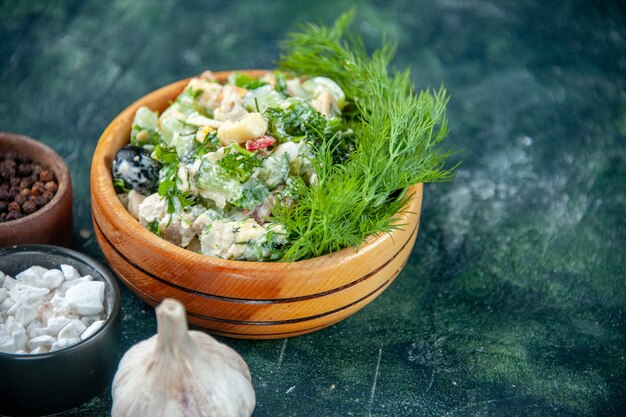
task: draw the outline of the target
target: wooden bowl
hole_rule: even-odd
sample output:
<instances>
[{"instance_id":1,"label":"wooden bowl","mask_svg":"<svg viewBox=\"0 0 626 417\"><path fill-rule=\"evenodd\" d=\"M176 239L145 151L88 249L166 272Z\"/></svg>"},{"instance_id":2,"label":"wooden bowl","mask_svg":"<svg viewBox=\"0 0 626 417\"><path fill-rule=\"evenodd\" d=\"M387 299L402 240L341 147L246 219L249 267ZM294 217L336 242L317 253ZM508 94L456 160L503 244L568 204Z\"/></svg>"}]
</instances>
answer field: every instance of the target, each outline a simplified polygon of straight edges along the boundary
<instances>
[{"instance_id":1,"label":"wooden bowl","mask_svg":"<svg viewBox=\"0 0 626 417\"><path fill-rule=\"evenodd\" d=\"M52 199L40 209L20 219L0 223L0 247L25 244L47 244L63 246L70 246L72 241L72 182L70 172L63 159L54 151L44 144L26 136L10 133L0 132L0 154L15 152L20 158L28 158L53 171L58 183L58 189Z\"/></svg>"},{"instance_id":2,"label":"wooden bowl","mask_svg":"<svg viewBox=\"0 0 626 417\"><path fill-rule=\"evenodd\" d=\"M371 238L357 250L349 248L330 254L298 262L253 262L225 260L194 253L161 239L140 225L127 211L118 199L112 185L111 164L117 151L128 142L134 114L139 107L146 106L161 113L184 88L189 80L181 80L146 95L127 108L112 121L100 138L93 157L91 171L91 196L93 224L98 242L112 269L131 290L150 305L155 306L168 296L182 301L187 309L189 322L210 332L230 337L264 339L288 337L312 332L342 320L365 306L387 288L406 264L417 235L422 198L422 183L409 188L413 196L405 213L400 216L401 230ZM225 81L229 72L216 73L218 80ZM259 70L246 72L255 77L264 72Z\"/></svg>"}]
</instances>

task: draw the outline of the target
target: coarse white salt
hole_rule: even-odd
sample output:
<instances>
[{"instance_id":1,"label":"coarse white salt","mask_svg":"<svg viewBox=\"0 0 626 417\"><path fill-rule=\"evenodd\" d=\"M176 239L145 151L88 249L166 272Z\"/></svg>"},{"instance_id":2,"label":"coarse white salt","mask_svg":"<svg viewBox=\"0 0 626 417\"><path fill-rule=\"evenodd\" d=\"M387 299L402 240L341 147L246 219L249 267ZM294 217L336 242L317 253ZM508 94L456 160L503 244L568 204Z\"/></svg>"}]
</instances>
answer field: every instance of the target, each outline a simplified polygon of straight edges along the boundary
<instances>
[{"instance_id":1,"label":"coarse white salt","mask_svg":"<svg viewBox=\"0 0 626 417\"><path fill-rule=\"evenodd\" d=\"M104 305L105 282L95 280L91 275L82 276L73 266L65 264L56 269L47 269L40 266L33 266L19 273L13 278L0 271L0 352L19 354L32 354L45 353L67 348L93 335L104 325L106 316Z\"/></svg>"},{"instance_id":2,"label":"coarse white salt","mask_svg":"<svg viewBox=\"0 0 626 417\"><path fill-rule=\"evenodd\" d=\"M48 270L40 266L31 266L31 267L21 272L15 276L15 279L22 282L24 284L29 285L33 285L38 286L42 281L43 274Z\"/></svg>"},{"instance_id":3,"label":"coarse white salt","mask_svg":"<svg viewBox=\"0 0 626 417\"><path fill-rule=\"evenodd\" d=\"M71 311L80 315L90 315L99 314L103 309L104 292L105 284L101 281L88 281L86 282L81 282L67 289L65 296L71 307Z\"/></svg>"},{"instance_id":4,"label":"coarse white salt","mask_svg":"<svg viewBox=\"0 0 626 417\"><path fill-rule=\"evenodd\" d=\"M76 279L81 278L81 276L78 272L73 266L65 264L61 264L63 265L60 265L61 270L64 276L67 281L71 281Z\"/></svg>"}]
</instances>

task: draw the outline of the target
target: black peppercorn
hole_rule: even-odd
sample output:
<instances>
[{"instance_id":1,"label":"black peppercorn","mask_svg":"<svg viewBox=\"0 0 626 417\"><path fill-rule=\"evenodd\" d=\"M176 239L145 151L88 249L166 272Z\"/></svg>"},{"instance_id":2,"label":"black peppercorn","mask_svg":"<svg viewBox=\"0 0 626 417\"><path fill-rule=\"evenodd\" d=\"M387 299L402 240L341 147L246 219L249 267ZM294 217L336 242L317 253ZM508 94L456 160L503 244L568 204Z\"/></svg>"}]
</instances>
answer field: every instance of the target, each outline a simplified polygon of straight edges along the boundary
<instances>
[{"instance_id":1,"label":"black peppercorn","mask_svg":"<svg viewBox=\"0 0 626 417\"><path fill-rule=\"evenodd\" d=\"M58 183L55 177L54 172L26 158L22 158L13 153L0 154L0 222L6 222L19 219L38 210L50 201L58 190Z\"/></svg>"}]
</instances>

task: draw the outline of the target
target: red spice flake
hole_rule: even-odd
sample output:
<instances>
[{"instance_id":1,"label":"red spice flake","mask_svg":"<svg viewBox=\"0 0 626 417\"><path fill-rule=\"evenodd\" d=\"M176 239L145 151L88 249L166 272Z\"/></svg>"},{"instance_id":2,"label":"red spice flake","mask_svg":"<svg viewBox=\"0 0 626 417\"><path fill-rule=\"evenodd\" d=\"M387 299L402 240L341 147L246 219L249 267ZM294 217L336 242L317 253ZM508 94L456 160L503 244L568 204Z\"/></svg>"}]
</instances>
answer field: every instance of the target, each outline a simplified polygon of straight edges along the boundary
<instances>
[{"instance_id":1,"label":"red spice flake","mask_svg":"<svg viewBox=\"0 0 626 417\"><path fill-rule=\"evenodd\" d=\"M250 140L246 142L246 148L248 151L252 151L266 148L272 146L276 141L276 139L268 135L264 135L254 140Z\"/></svg>"}]
</instances>

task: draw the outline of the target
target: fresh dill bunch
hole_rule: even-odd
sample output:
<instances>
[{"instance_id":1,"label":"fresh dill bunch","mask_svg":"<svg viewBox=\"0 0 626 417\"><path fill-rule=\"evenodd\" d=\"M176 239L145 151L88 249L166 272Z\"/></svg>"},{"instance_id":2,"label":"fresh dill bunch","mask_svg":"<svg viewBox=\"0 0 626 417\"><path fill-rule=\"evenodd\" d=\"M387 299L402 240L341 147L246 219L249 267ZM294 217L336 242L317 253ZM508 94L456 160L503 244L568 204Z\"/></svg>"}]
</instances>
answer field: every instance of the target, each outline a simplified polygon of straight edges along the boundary
<instances>
[{"instance_id":1,"label":"fresh dill bunch","mask_svg":"<svg viewBox=\"0 0 626 417\"><path fill-rule=\"evenodd\" d=\"M307 76L325 76L332 79L341 86L352 109L347 125L353 130L354 150L348 158L340 164L333 163L332 153L341 139L336 136L326 140L316 151L317 181L308 187L302 182L295 182L293 186L300 198L294 205L277 204L273 211L274 220L284 225L289 232L292 244L285 254L283 260L292 261L323 255L349 246L360 246L369 235L389 232L402 226L394 215L402 210L412 196L406 194L406 188L416 183L451 180L454 168L445 170L444 164L451 151L441 152L437 147L447 134L446 105L449 97L443 87L436 91L422 91L416 94L408 71L390 74L388 67L396 49L394 44L387 43L369 55L359 34L347 31L355 13L351 11L341 15L332 27L309 24L302 27L300 32L292 34L281 44L283 51L279 65L280 69Z\"/></svg>"}]
</instances>

